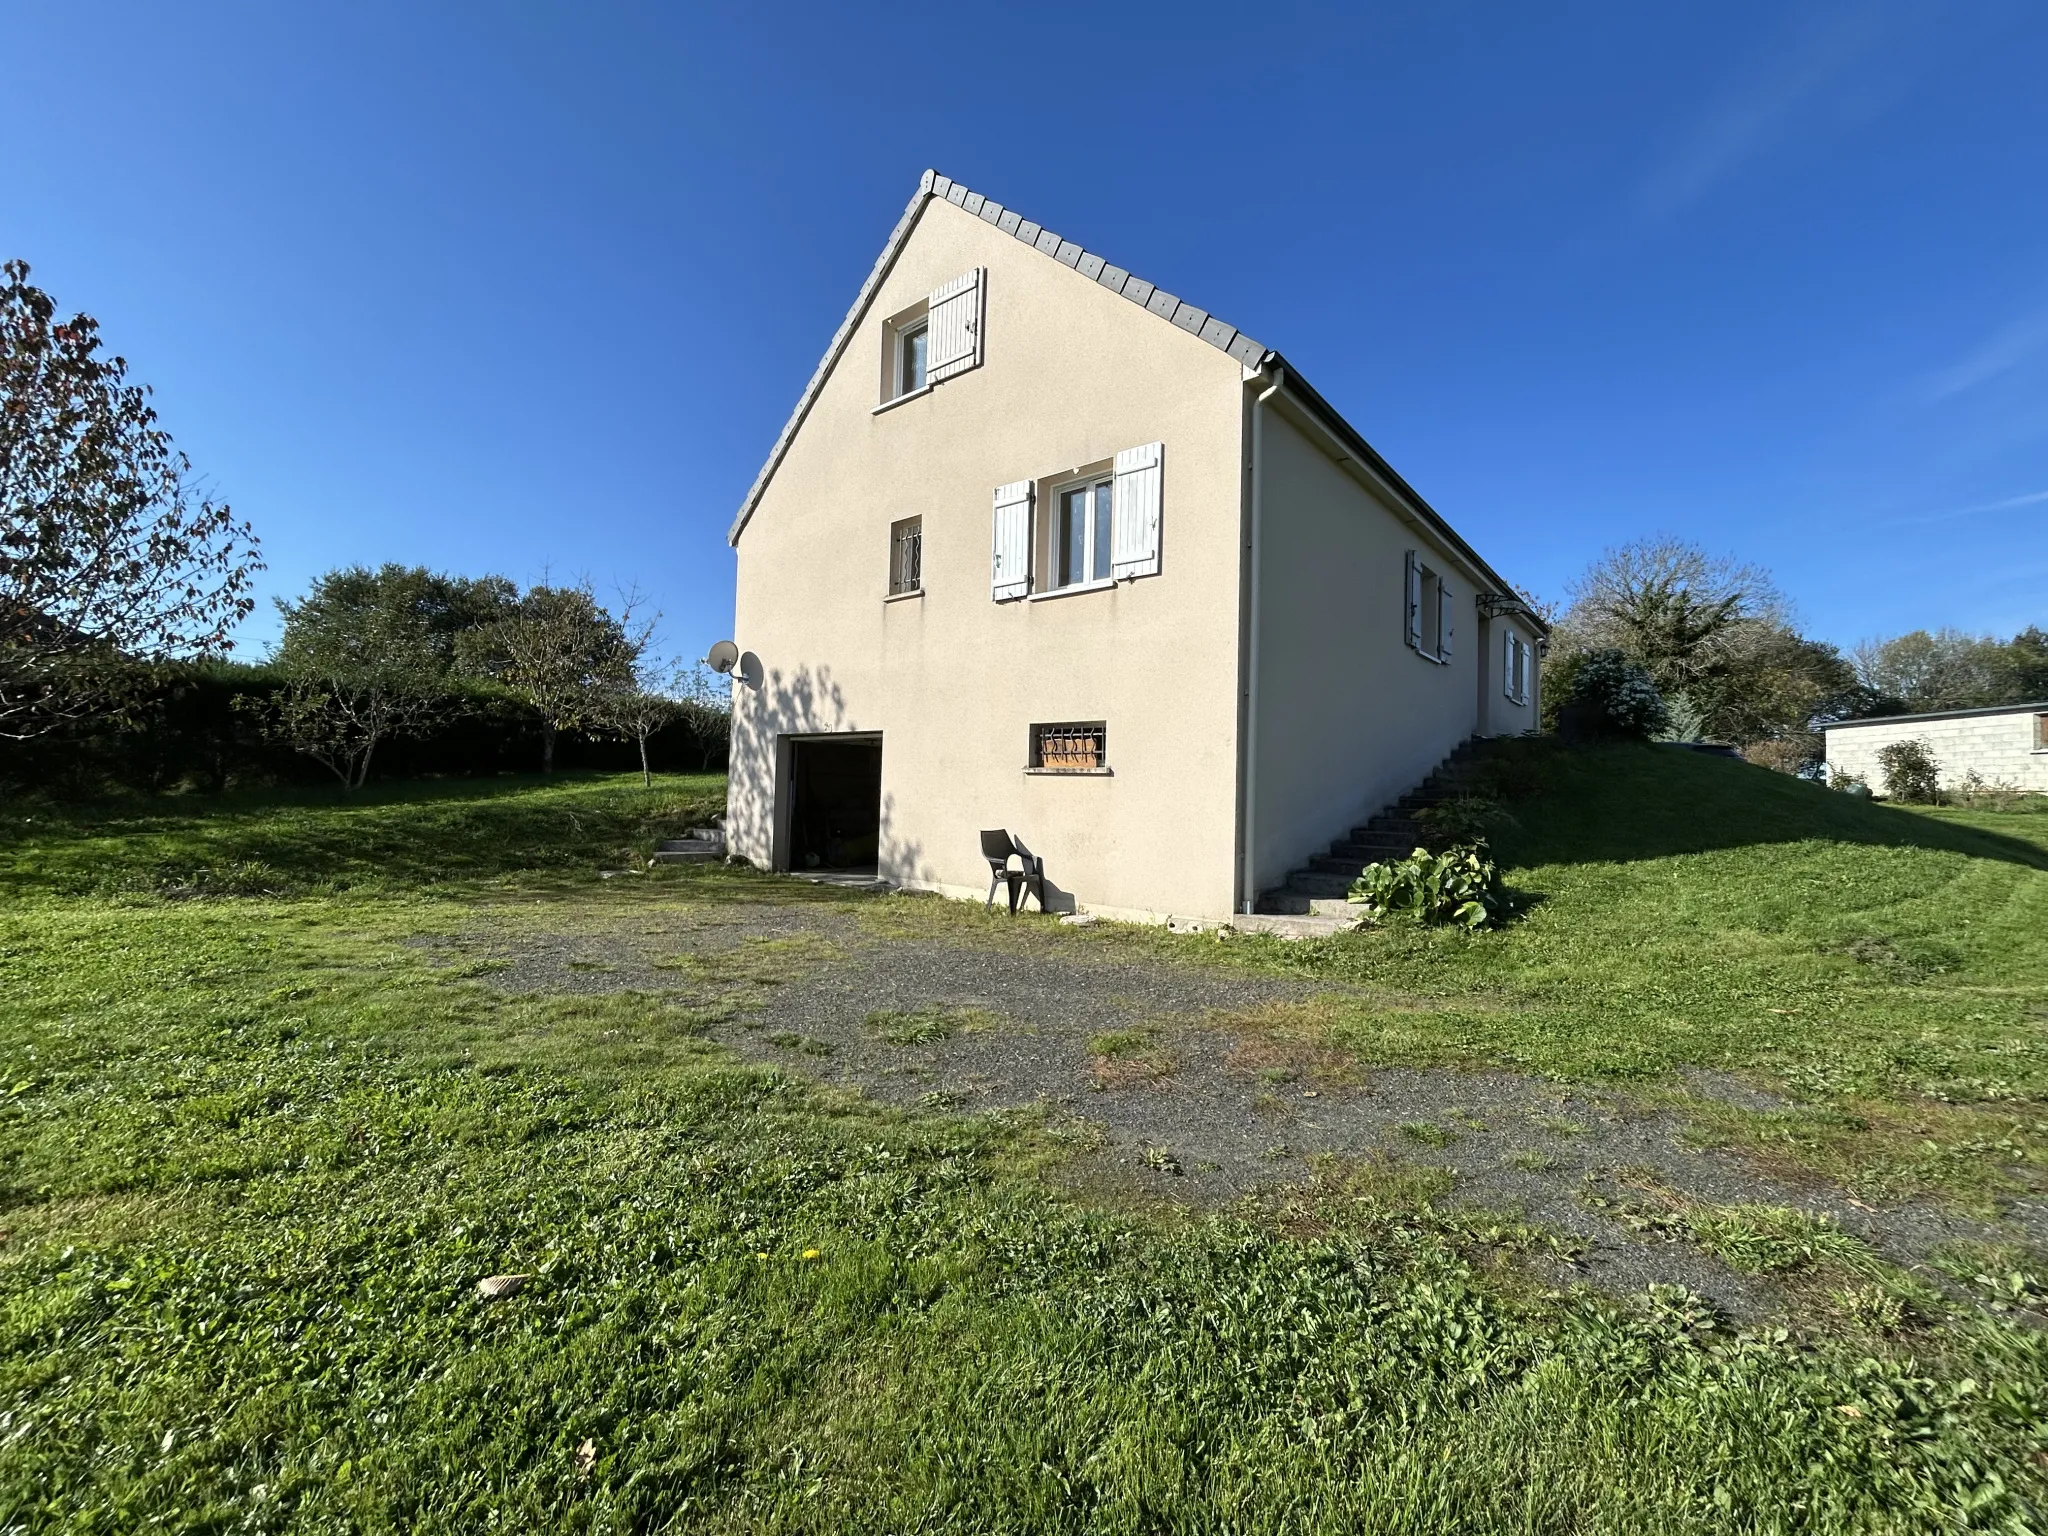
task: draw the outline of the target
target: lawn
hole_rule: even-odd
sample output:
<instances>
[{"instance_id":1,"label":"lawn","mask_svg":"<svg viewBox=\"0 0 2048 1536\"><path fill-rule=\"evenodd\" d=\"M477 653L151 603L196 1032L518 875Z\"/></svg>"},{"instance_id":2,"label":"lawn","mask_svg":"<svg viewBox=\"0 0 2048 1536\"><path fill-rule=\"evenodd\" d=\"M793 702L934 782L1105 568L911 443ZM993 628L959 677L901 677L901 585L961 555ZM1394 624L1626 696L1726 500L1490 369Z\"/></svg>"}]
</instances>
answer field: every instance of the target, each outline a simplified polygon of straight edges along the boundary
<instances>
[{"instance_id":1,"label":"lawn","mask_svg":"<svg viewBox=\"0 0 2048 1536\"><path fill-rule=\"evenodd\" d=\"M1738 765L1651 748L1567 755L1543 748L1510 766L1499 844L1524 910L1499 934L1367 933L1307 944L992 920L966 905L828 891L715 868L614 874L718 803L717 781L600 779L421 786L370 794L5 808L0 834L0 975L10 1015L0 1065L0 1529L90 1531L1343 1531L2040 1530L2048 1491L2048 1280L2037 1251L2048 1062L2048 816L1872 807ZM619 929L666 910L707 918L774 893L922 943L1343 984L1326 998L1249 1010L1236 1027L1378 1065L1489 1066L1617 1087L1677 1113L1698 1137L1876 1204L1911 1201L2009 1225L2012 1239L1902 1268L1793 1213L1633 1195L1661 1239L1797 1281L1787 1319L1740 1325L1670 1287L1615 1294L1535 1283L1521 1261L1536 1236L1447 1202L1426 1167L1447 1127L1413 1131L1414 1166L1332 1165L1287 1199L1192 1210L1076 1198L1058 1174L1075 1152L1030 1116L893 1109L755 1062L711 1038L733 1007L662 987L517 992L434 948L484 921ZM992 1027L972 1013L871 1012L848 1027L907 1042ZM830 955L758 947L749 986ZM1702 1071L1754 1085L1762 1109L1703 1092ZM488 1302L476 1282L509 1272L524 1285Z\"/></svg>"}]
</instances>

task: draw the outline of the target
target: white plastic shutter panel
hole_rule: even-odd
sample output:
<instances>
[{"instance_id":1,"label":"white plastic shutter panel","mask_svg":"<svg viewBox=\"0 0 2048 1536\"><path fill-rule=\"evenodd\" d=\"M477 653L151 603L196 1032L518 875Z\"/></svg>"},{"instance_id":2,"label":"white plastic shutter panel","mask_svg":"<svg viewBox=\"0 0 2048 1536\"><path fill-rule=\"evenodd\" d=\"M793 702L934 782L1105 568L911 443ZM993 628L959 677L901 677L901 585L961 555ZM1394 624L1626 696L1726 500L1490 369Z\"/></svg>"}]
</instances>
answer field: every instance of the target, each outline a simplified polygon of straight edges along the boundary
<instances>
[{"instance_id":1,"label":"white plastic shutter panel","mask_svg":"<svg viewBox=\"0 0 2048 1536\"><path fill-rule=\"evenodd\" d=\"M1405 626L1406 642L1411 648L1421 649L1422 572L1417 552L1410 550L1406 557L1405 594L1406 613Z\"/></svg>"},{"instance_id":2,"label":"white plastic shutter panel","mask_svg":"<svg viewBox=\"0 0 2048 1536\"><path fill-rule=\"evenodd\" d=\"M1030 591L1029 560L1033 482L1026 480L995 488L992 527L992 600L999 601L1024 597Z\"/></svg>"},{"instance_id":3,"label":"white plastic shutter panel","mask_svg":"<svg viewBox=\"0 0 2048 1536\"><path fill-rule=\"evenodd\" d=\"M1504 695L1510 700L1519 703L1516 673L1516 636L1510 631L1503 631L1504 643L1502 669Z\"/></svg>"},{"instance_id":4,"label":"white plastic shutter panel","mask_svg":"<svg viewBox=\"0 0 2048 1536\"><path fill-rule=\"evenodd\" d=\"M1116 580L1159 573L1160 566L1160 536L1163 466L1163 444L1157 442L1121 451L1115 456L1112 522L1112 575Z\"/></svg>"},{"instance_id":5,"label":"white plastic shutter panel","mask_svg":"<svg viewBox=\"0 0 2048 1536\"><path fill-rule=\"evenodd\" d=\"M975 268L932 292L928 297L927 380L935 383L977 366L982 360L981 341L985 269Z\"/></svg>"},{"instance_id":6,"label":"white plastic shutter panel","mask_svg":"<svg viewBox=\"0 0 2048 1536\"><path fill-rule=\"evenodd\" d=\"M1455 628L1452 591L1448 583L1438 580L1438 608L1440 633L1438 654L1440 659L1449 658L1452 653Z\"/></svg>"}]
</instances>

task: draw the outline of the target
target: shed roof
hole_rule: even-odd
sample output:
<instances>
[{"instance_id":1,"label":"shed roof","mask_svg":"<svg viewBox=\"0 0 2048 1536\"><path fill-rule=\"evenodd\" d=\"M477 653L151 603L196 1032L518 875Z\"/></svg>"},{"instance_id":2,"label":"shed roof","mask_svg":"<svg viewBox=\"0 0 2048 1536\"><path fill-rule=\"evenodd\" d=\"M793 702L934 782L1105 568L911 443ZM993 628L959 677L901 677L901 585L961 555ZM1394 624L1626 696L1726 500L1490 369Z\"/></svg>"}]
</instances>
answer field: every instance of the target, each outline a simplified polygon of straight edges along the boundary
<instances>
[{"instance_id":1,"label":"shed roof","mask_svg":"<svg viewBox=\"0 0 2048 1536\"><path fill-rule=\"evenodd\" d=\"M2031 714L2048 712L2048 700L2032 703L2012 704L1953 710L1870 717L1829 723L1823 728L1828 731L1947 719L2014 714Z\"/></svg>"}]
</instances>

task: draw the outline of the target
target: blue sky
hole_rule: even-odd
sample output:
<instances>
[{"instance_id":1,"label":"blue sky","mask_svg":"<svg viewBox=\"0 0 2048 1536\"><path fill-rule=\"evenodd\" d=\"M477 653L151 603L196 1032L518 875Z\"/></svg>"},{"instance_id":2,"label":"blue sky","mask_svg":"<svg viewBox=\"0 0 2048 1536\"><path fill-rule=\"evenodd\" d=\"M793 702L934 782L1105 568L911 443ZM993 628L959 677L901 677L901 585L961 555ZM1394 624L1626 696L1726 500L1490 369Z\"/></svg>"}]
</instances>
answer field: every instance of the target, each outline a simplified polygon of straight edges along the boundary
<instances>
[{"instance_id":1,"label":"blue sky","mask_svg":"<svg viewBox=\"0 0 2048 1536\"><path fill-rule=\"evenodd\" d=\"M8 0L0 46L0 254L23 256L62 305L95 313L197 465L264 537L267 598L334 564L394 560L534 581L547 571L645 591L676 650L697 654L731 624L730 517L924 166L932 165L1278 346L1510 578L1552 597L1605 545L1667 531L1772 568L1813 632L1841 643L1923 625L2007 633L2048 616L2048 7L1845 4L858 7L448 4L141 4Z\"/></svg>"}]
</instances>

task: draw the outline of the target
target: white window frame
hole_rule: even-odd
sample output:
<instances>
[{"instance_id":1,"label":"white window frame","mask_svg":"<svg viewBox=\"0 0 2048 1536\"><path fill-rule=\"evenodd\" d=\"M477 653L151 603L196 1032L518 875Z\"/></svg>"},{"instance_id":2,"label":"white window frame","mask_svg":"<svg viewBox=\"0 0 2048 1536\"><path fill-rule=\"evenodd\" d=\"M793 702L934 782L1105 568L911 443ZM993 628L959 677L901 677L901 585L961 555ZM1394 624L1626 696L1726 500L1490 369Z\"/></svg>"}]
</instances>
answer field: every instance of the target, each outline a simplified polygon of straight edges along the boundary
<instances>
[{"instance_id":1,"label":"white window frame","mask_svg":"<svg viewBox=\"0 0 2048 1536\"><path fill-rule=\"evenodd\" d=\"M929 342L929 316L921 316L895 330L893 346L893 388L891 398L898 399L930 388L928 352ZM927 354L926 377L914 387L907 382L908 362L913 341L921 336L926 338Z\"/></svg>"},{"instance_id":2,"label":"white window frame","mask_svg":"<svg viewBox=\"0 0 2048 1536\"><path fill-rule=\"evenodd\" d=\"M1516 631L1506 630L1507 656L1504 663L1503 693L1508 700L1518 706L1526 706L1529 700L1528 685L1533 649Z\"/></svg>"},{"instance_id":3,"label":"white window frame","mask_svg":"<svg viewBox=\"0 0 2048 1536\"><path fill-rule=\"evenodd\" d=\"M1115 481L1113 467L1052 482L1045 500L1050 509L1045 546L1045 580L1034 583L1035 595L1044 596L1110 587L1115 584L1111 530L1101 525L1114 519ZM1091 574L1084 579L1062 583L1058 580L1065 543L1061 536L1067 497L1074 492L1088 490L1085 548ZM1092 574L1099 548L1108 567L1099 575Z\"/></svg>"},{"instance_id":4,"label":"white window frame","mask_svg":"<svg viewBox=\"0 0 2048 1536\"><path fill-rule=\"evenodd\" d=\"M1405 644L1425 659L1439 665L1448 665L1451 654L1451 638L1455 631L1451 618L1450 588L1442 575L1430 564L1421 550L1409 550L1404 565L1401 605ZM1434 636L1426 633L1423 618L1432 595L1437 619Z\"/></svg>"}]
</instances>

